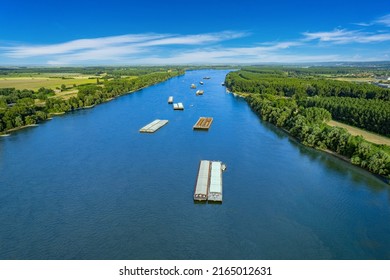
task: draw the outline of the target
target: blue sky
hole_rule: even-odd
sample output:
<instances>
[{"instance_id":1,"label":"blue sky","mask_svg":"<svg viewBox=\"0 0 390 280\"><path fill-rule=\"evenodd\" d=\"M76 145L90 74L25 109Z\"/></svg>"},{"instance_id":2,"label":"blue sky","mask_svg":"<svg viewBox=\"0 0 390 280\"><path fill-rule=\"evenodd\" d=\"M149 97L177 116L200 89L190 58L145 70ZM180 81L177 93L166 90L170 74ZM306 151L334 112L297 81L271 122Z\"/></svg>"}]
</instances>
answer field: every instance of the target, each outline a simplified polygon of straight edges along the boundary
<instances>
[{"instance_id":1,"label":"blue sky","mask_svg":"<svg viewBox=\"0 0 390 280\"><path fill-rule=\"evenodd\" d=\"M252 0L230 1L172 1L121 1L115 0L97 1L18 1L4 0L0 7L0 65L87 65L188 64L263 63L331 62L338 61L377 61L390 60L390 1L305 1L258 1Z\"/></svg>"}]
</instances>

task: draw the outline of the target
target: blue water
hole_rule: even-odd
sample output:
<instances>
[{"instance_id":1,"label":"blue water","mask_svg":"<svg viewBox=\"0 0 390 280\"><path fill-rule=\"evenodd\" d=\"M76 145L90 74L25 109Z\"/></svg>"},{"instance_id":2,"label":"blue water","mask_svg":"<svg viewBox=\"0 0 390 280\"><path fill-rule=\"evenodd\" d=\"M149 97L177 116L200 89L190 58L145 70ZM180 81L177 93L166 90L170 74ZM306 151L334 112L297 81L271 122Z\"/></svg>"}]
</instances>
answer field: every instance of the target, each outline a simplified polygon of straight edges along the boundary
<instances>
[{"instance_id":1,"label":"blue water","mask_svg":"<svg viewBox=\"0 0 390 280\"><path fill-rule=\"evenodd\" d=\"M221 85L228 71L204 70L188 71L185 75L98 106L93 109L79 111L55 118L37 127L22 130L0 140L0 259L390 259L390 187L367 172L326 154L305 147L293 141L284 133L259 119L251 110L244 100L227 93ZM227 164L228 169L223 175L224 193L223 204L194 204L192 197L200 159L220 160ZM170 120L168 124L153 134L141 134L137 130L157 118ZM210 116L215 119L209 132L195 132L191 128L200 116ZM167 101L169 95L185 105L185 111L174 111ZM190 88L192 82L205 90L204 96L197 96ZM205 76L211 76L202 87L198 83Z\"/></svg>"}]
</instances>

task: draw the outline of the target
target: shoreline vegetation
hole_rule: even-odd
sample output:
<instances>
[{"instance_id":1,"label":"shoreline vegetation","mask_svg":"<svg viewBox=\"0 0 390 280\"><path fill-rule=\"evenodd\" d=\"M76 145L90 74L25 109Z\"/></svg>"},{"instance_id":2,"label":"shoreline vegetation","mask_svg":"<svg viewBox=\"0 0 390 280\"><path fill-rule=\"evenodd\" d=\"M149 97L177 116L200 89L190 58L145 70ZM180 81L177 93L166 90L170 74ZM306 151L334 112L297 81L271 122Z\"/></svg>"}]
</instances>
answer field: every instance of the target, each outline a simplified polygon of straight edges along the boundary
<instances>
[{"instance_id":1,"label":"shoreline vegetation","mask_svg":"<svg viewBox=\"0 0 390 280\"><path fill-rule=\"evenodd\" d=\"M299 139L295 137L287 130L283 128L279 127L272 123L268 122L271 125L277 129L279 129L286 133L289 138L295 142L318 151L323 152L327 154L335 157L343 161L351 164L351 158L349 158L340 154L329 149L323 149L309 146L302 143ZM371 172L367 169L360 166L356 166L358 167L365 171L369 172L374 176L384 182L388 184L390 184L390 178ZM227 92L230 93L237 97L238 97L245 99L251 94L243 93L239 93L229 92L231 91ZM255 111L256 114L263 120L264 120L259 113ZM372 142L367 141L367 142L372 143Z\"/></svg>"},{"instance_id":2,"label":"shoreline vegetation","mask_svg":"<svg viewBox=\"0 0 390 280\"><path fill-rule=\"evenodd\" d=\"M356 84L351 82L327 81L317 76L321 70L316 69L310 73L310 69L305 69L304 74L299 73L300 68L286 70L285 68L248 67L236 72L230 72L226 77L225 81L228 91L244 98L257 115L262 119L285 131L290 136L305 146L327 153L367 170L386 183L390 184L390 146L383 144L375 144L368 141L361 136L351 134L345 128L327 125L335 114L345 122L367 125L377 133L387 136L389 127L385 127L390 121L390 91L377 87L365 84ZM366 108L361 107L356 110L355 104L365 103ZM325 104L320 102L319 106L314 106L322 98L327 98ZM353 100L358 99L369 100L369 102ZM347 93L349 99L343 99ZM330 111L322 107L333 108ZM377 105L381 106L379 111Z\"/></svg>"},{"instance_id":3,"label":"shoreline vegetation","mask_svg":"<svg viewBox=\"0 0 390 280\"><path fill-rule=\"evenodd\" d=\"M118 76L109 76L105 75L103 81L97 80L97 84L83 84L77 86L77 93L73 96L69 98L62 98L55 95L52 89L41 88L37 91L27 89L23 90L12 88L0 88L0 136L8 136L11 132L37 125L58 115L62 115L68 112L92 108L99 104L111 101L119 96L126 95L177 76L184 74L184 70L167 68L162 69L148 68L146 69L140 68L136 70L132 69L127 71L122 69ZM127 76L123 77L122 74L132 75L131 79ZM139 76L134 77L135 73Z\"/></svg>"},{"instance_id":4,"label":"shoreline vegetation","mask_svg":"<svg viewBox=\"0 0 390 280\"><path fill-rule=\"evenodd\" d=\"M350 133L346 128L330 124L334 119L352 127L359 127L367 131L371 131L386 139L390 134L390 90L365 83L356 83L337 80L339 74L344 75L358 70L345 68L306 68L260 67L245 67L240 70L231 72L226 77L225 82L227 91L246 100L253 110L264 120L283 130L295 140L304 145L327 153L365 169L390 184L390 146L371 142L356 133ZM119 96L126 95L185 73L184 67L174 68L143 67L138 68L64 68L60 71L70 74L78 71L93 75L96 83L74 85L74 95L66 98L62 95L56 95L53 89L41 88L37 91L26 89L0 88L0 136L9 136L11 132L37 125L58 115L62 115L68 112L92 108L99 104L111 101ZM42 68L41 71L56 71L61 70ZM333 75L334 79L329 79L329 72ZM21 75L16 72L11 75ZM4 74L0 68L0 75Z\"/></svg>"}]
</instances>

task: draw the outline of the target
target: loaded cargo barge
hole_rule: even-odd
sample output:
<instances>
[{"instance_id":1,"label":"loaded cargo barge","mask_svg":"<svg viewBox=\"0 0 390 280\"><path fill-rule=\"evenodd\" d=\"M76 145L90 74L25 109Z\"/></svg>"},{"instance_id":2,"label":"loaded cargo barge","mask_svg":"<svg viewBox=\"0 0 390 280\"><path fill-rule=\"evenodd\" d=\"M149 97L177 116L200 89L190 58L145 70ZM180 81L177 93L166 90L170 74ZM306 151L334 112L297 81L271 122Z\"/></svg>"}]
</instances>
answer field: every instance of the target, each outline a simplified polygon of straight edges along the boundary
<instances>
[{"instance_id":1,"label":"loaded cargo barge","mask_svg":"<svg viewBox=\"0 0 390 280\"><path fill-rule=\"evenodd\" d=\"M194 196L194 200L199 201L205 201L207 200L215 202L222 202L222 173L225 169L225 165L218 161L201 160L199 166L198 174L195 186Z\"/></svg>"}]
</instances>

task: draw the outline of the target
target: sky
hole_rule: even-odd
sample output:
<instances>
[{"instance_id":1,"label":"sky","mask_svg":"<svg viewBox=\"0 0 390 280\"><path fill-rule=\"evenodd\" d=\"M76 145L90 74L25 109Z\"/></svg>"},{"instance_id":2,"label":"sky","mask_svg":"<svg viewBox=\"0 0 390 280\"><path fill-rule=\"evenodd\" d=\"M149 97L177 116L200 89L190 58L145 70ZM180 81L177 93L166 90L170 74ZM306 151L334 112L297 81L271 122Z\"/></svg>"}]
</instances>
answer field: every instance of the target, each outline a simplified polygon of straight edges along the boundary
<instances>
[{"instance_id":1,"label":"sky","mask_svg":"<svg viewBox=\"0 0 390 280\"><path fill-rule=\"evenodd\" d=\"M211 0L187 1L167 0L163 1L133 0L126 1L112 0L78 1L0 0L0 65L6 66L31 65L64 66L99 65L157 65L180 64L230 64L297 63L350 61L390 61L390 1L333 0L323 1L264 1L260 0L220 1Z\"/></svg>"}]
</instances>

